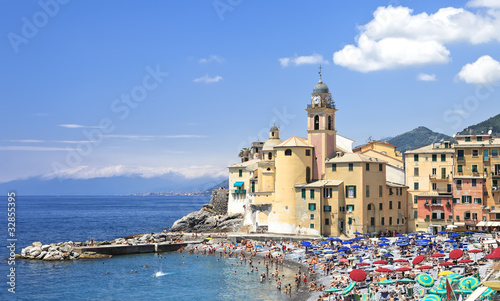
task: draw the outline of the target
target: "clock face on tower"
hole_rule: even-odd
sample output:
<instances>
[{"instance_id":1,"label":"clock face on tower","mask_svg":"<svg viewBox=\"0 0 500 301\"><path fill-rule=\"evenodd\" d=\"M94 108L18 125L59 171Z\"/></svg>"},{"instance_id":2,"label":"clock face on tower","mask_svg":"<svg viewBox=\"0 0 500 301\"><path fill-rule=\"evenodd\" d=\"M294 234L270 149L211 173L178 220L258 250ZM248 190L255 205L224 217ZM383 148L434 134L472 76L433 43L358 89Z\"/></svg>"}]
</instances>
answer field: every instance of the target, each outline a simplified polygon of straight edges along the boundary
<instances>
[{"instance_id":1,"label":"clock face on tower","mask_svg":"<svg viewBox=\"0 0 500 301\"><path fill-rule=\"evenodd\" d=\"M319 104L321 99L320 96L316 95L315 97L314 95L313 102L313 103L317 105L318 104Z\"/></svg>"}]
</instances>

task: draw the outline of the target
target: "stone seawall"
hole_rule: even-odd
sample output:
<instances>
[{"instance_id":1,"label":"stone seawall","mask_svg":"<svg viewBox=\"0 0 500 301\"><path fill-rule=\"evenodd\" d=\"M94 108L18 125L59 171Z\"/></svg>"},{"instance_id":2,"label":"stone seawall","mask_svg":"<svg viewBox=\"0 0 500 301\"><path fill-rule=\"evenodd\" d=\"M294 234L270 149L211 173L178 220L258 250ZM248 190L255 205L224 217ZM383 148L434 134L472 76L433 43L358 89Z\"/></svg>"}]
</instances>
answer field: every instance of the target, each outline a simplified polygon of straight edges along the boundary
<instances>
[{"instance_id":1,"label":"stone seawall","mask_svg":"<svg viewBox=\"0 0 500 301\"><path fill-rule=\"evenodd\" d=\"M228 211L228 203L229 193L228 189L214 189L212 192L210 203L214 208L218 215L226 215Z\"/></svg>"}]
</instances>

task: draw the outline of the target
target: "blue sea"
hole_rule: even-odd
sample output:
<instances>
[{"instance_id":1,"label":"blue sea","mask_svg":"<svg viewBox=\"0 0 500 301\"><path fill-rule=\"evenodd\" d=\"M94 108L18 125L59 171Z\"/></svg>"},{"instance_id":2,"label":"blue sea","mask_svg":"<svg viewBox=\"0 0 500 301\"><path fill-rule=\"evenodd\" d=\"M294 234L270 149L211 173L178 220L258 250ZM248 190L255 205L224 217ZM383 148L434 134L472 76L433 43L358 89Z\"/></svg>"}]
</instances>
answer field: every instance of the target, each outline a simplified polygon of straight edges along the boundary
<instances>
[{"instance_id":1,"label":"blue sea","mask_svg":"<svg viewBox=\"0 0 500 301\"><path fill-rule=\"evenodd\" d=\"M236 267L236 259L221 259L217 256L199 256L173 252L164 254L162 260L153 254L118 256L102 260L79 260L55 262L16 260L15 269L15 294L8 292L9 266L6 260L2 260L1 269L0 300L184 300L289 300L276 291L274 282L259 283L259 272L250 273L247 266ZM191 212L199 210L202 205L209 202L209 197L190 196L137 197L123 196L16 196L16 253L33 242L40 241L45 244L69 241L108 240L133 234L159 232L173 224L174 221ZM2 246L0 253L2 259L8 258L7 244L8 234L6 227L2 227ZM292 278L296 270L286 266L282 272L287 278L283 283L292 283ZM2 204L2 211L7 213L7 201ZM7 225L7 215L2 213L3 219L2 224ZM163 275L157 278L152 275L160 271ZM132 269L138 273L129 273Z\"/></svg>"}]
</instances>

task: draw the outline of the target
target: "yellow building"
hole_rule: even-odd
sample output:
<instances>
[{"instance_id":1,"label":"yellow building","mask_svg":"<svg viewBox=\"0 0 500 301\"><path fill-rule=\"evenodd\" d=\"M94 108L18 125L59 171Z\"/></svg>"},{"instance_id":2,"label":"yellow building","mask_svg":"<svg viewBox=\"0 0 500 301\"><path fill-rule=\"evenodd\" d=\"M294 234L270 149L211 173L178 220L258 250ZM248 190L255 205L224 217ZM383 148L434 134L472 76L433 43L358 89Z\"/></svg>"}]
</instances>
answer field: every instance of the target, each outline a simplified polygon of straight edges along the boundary
<instances>
[{"instance_id":1,"label":"yellow building","mask_svg":"<svg viewBox=\"0 0 500 301\"><path fill-rule=\"evenodd\" d=\"M358 153L384 161L393 166L404 170L404 165L403 158L401 152L397 151L395 146L385 142L375 141L371 141L366 144L355 148L353 150L354 153Z\"/></svg>"},{"instance_id":2,"label":"yellow building","mask_svg":"<svg viewBox=\"0 0 500 301\"><path fill-rule=\"evenodd\" d=\"M354 141L337 134L335 126L335 115L337 111L328 88L322 81L320 76L320 81L313 89L310 102L307 106L307 138L294 136L282 141L279 137L279 129L274 126L270 129L269 139L263 144L261 158L229 166L229 174L231 190L228 207L229 213L244 213L245 217L244 225L252 231L262 230L277 233L337 236L343 234L352 235L356 232L406 231L406 189L404 185L404 173L400 159L392 146L388 144L376 145L370 149L363 149L361 153L352 154L352 145ZM365 152L373 152L371 156L367 156Z\"/></svg>"}]
</instances>

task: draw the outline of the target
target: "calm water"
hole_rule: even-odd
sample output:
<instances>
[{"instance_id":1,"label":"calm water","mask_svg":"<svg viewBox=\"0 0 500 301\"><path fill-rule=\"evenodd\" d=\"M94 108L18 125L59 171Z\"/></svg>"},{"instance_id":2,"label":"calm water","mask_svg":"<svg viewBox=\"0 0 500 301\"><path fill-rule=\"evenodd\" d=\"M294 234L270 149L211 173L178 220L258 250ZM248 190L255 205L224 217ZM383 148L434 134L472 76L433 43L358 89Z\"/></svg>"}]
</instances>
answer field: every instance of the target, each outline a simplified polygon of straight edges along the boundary
<instances>
[{"instance_id":1,"label":"calm water","mask_svg":"<svg viewBox=\"0 0 500 301\"><path fill-rule=\"evenodd\" d=\"M236 259L222 259L218 262L216 257L209 257L174 253L165 254L162 260L151 254L121 256L103 260L80 260L60 262L16 261L16 295L7 292L8 268L6 261L2 261L1 268L0 300L194 300L198 299L209 300L278 300L283 298L276 292L274 282L261 284L258 280L258 273L248 274L248 267L235 267ZM34 241L40 241L44 244L63 241L85 241L92 237L97 240L109 240L131 234L161 231L186 214L200 209L201 205L209 202L209 197L21 197L16 200L16 215L17 253ZM286 268L283 272L291 282L294 270ZM2 247L7 244L7 230L2 231ZM4 246L0 252L1 259L7 258L7 251ZM164 276L153 278L154 273L162 271ZM1 208L6 211L6 201ZM138 272L131 274L131 269Z\"/></svg>"}]
</instances>

